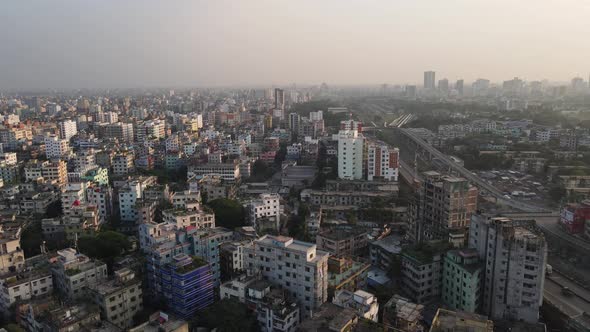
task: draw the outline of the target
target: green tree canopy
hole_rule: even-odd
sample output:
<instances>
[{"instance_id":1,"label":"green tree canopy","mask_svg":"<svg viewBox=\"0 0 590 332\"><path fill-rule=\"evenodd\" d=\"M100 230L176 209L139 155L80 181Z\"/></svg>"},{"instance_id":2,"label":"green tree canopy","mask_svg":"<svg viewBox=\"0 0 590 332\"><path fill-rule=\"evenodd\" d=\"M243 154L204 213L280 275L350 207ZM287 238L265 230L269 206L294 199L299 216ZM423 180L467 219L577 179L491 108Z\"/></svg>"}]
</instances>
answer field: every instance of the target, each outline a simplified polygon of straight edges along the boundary
<instances>
[{"instance_id":1,"label":"green tree canopy","mask_svg":"<svg viewBox=\"0 0 590 332\"><path fill-rule=\"evenodd\" d=\"M221 198L210 201L206 204L214 211L215 215L216 226L226 227L231 229L245 225L245 214L243 206L239 202L235 200Z\"/></svg>"},{"instance_id":2,"label":"green tree canopy","mask_svg":"<svg viewBox=\"0 0 590 332\"><path fill-rule=\"evenodd\" d=\"M204 327L212 329L216 328L218 332L240 332L259 331L255 315L249 310L247 306L234 299L225 299L215 303L211 306L196 314L191 323L193 327Z\"/></svg>"},{"instance_id":3,"label":"green tree canopy","mask_svg":"<svg viewBox=\"0 0 590 332\"><path fill-rule=\"evenodd\" d=\"M115 258L131 248L131 244L126 235L113 231L104 231L95 236L84 236L78 239L78 247L79 251L92 258L103 260L111 268Z\"/></svg>"}]
</instances>

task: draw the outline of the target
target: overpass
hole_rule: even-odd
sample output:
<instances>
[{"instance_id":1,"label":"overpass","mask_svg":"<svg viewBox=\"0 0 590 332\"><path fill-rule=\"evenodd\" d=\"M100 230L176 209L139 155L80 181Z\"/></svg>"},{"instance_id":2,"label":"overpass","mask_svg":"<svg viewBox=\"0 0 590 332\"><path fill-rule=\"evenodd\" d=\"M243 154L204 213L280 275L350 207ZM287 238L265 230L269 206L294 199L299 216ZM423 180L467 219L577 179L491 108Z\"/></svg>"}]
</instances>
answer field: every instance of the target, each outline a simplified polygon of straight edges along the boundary
<instances>
[{"instance_id":1,"label":"overpass","mask_svg":"<svg viewBox=\"0 0 590 332\"><path fill-rule=\"evenodd\" d=\"M492 185L480 178L464 167L456 163L450 158L416 135L410 130L402 128L395 128L396 132L404 138L408 139L419 148L426 152L432 158L436 158L437 159L447 166L455 173L468 180L480 190L495 198L497 203L525 212L548 212L548 210L509 198L506 198L502 192Z\"/></svg>"}]
</instances>

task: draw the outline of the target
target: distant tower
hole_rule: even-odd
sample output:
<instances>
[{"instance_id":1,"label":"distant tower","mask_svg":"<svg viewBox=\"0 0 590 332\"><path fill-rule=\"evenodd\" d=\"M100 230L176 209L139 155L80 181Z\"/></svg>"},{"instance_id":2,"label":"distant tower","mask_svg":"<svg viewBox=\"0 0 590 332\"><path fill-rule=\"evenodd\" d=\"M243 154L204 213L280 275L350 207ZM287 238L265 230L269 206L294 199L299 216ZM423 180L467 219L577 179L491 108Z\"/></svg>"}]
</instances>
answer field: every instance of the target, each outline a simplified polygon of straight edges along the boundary
<instances>
[{"instance_id":1,"label":"distant tower","mask_svg":"<svg viewBox=\"0 0 590 332\"><path fill-rule=\"evenodd\" d=\"M460 80L457 80L455 85L455 89L460 96L462 96L464 93L464 80L462 79L458 79Z\"/></svg>"},{"instance_id":2,"label":"distant tower","mask_svg":"<svg viewBox=\"0 0 590 332\"><path fill-rule=\"evenodd\" d=\"M428 71L424 72L424 87L425 89L434 90L435 88L435 72L433 71Z\"/></svg>"}]
</instances>

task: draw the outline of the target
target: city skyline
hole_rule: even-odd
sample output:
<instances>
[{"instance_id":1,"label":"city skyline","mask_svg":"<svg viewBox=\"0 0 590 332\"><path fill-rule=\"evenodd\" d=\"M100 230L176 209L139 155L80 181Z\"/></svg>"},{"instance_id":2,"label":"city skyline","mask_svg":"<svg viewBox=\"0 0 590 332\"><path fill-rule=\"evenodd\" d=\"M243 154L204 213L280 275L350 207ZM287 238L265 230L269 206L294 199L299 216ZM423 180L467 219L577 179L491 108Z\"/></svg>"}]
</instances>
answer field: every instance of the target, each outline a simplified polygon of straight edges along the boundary
<instances>
[{"instance_id":1,"label":"city skyline","mask_svg":"<svg viewBox=\"0 0 590 332\"><path fill-rule=\"evenodd\" d=\"M72 1L11 3L4 6L0 22L0 42L7 46L0 61L0 89L37 89L234 86L303 84L360 85L387 83L421 85L423 71L435 70L438 78L448 78L450 82L460 79L471 82L481 77L498 83L516 76L529 81L546 79L565 83L578 76L588 80L590 47L578 38L590 33L590 26L583 23L590 13L590 4L575 0L557 4L522 1L516 4L504 0L486 4L462 0L450 4L431 1L400 3L377 1L368 4L354 1L300 1L295 4L271 1L234 2L230 1L202 2L176 1L163 3L150 1L83 3Z\"/></svg>"}]
</instances>

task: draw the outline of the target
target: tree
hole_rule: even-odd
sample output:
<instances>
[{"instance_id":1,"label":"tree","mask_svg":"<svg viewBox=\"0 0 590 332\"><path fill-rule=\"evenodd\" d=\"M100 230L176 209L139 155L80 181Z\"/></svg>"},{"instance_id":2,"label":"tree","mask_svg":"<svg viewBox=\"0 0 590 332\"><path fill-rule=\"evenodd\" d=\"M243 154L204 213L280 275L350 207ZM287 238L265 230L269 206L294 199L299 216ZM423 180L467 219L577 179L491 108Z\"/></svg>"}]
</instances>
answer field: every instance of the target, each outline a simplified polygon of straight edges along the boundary
<instances>
[{"instance_id":1,"label":"tree","mask_svg":"<svg viewBox=\"0 0 590 332\"><path fill-rule=\"evenodd\" d=\"M41 250L40 249L43 242L43 238L41 224L40 220L36 220L26 228L23 230L20 243L26 257L31 257L40 254Z\"/></svg>"},{"instance_id":2,"label":"tree","mask_svg":"<svg viewBox=\"0 0 590 332\"><path fill-rule=\"evenodd\" d=\"M78 241L78 247L79 251L92 258L103 260L111 270L115 258L121 255L131 248L131 244L126 235L113 231L104 231L95 236L83 236Z\"/></svg>"},{"instance_id":3,"label":"tree","mask_svg":"<svg viewBox=\"0 0 590 332\"><path fill-rule=\"evenodd\" d=\"M231 229L245 225L245 212L243 206L237 201L229 199L224 198L220 198L211 201L206 204L213 210L215 214L216 226L226 227Z\"/></svg>"},{"instance_id":4,"label":"tree","mask_svg":"<svg viewBox=\"0 0 590 332\"><path fill-rule=\"evenodd\" d=\"M256 160L252 166L251 177L253 181L259 182L267 180L268 178L272 177L273 173L274 173L272 169L263 161L259 159L257 160Z\"/></svg>"},{"instance_id":5,"label":"tree","mask_svg":"<svg viewBox=\"0 0 590 332\"><path fill-rule=\"evenodd\" d=\"M247 306L234 299L224 299L217 302L211 306L197 313L191 322L192 327L203 327L211 329L215 328L219 332L240 332L259 331L259 329L255 315L249 310Z\"/></svg>"}]
</instances>

